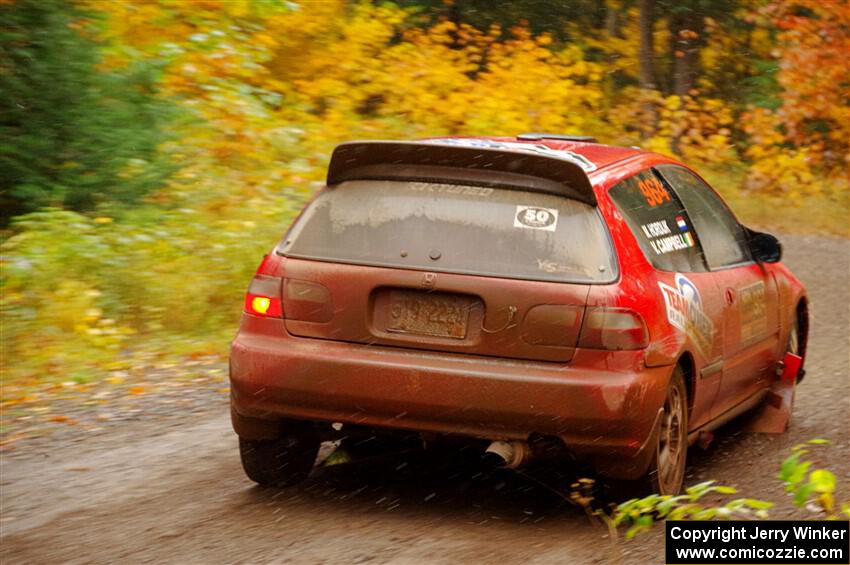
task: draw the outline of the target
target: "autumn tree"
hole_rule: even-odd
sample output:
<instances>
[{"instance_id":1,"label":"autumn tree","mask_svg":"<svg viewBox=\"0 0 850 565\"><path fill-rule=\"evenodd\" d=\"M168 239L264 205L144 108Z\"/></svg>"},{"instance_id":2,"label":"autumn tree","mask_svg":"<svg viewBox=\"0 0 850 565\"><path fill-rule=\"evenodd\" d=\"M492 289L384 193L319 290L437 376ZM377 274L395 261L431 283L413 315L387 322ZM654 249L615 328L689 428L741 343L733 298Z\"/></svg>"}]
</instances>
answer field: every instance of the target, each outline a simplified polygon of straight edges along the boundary
<instances>
[{"instance_id":1,"label":"autumn tree","mask_svg":"<svg viewBox=\"0 0 850 565\"><path fill-rule=\"evenodd\" d=\"M778 0L771 3L764 11L773 21L777 29L777 45L779 64L778 81L781 87L782 104L777 113L779 123L784 130L788 141L798 146L808 147L817 163L832 171L845 170L850 164L850 69L847 62L850 57L850 7L845 0Z\"/></svg>"}]
</instances>

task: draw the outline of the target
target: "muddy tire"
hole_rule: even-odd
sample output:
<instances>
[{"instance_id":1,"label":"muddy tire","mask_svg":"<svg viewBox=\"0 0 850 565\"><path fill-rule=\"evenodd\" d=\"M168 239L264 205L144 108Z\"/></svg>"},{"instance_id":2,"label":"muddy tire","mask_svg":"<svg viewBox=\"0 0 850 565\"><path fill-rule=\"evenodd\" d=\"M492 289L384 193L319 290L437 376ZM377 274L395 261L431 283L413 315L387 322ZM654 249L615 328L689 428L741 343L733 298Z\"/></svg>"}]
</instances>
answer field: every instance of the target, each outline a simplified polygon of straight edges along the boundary
<instances>
[{"instance_id":1,"label":"muddy tire","mask_svg":"<svg viewBox=\"0 0 850 565\"><path fill-rule=\"evenodd\" d=\"M679 493L684 481L687 451L688 407L687 393L682 368L677 366L670 380L655 448L648 473L644 479L644 490L663 495L675 495Z\"/></svg>"},{"instance_id":2,"label":"muddy tire","mask_svg":"<svg viewBox=\"0 0 850 565\"><path fill-rule=\"evenodd\" d=\"M280 438L273 440L250 440L239 438L239 447L243 468L247 476L253 481L264 486L292 486L307 478L314 465L320 445L320 439L314 427L307 423L298 422L286 424Z\"/></svg>"}]
</instances>

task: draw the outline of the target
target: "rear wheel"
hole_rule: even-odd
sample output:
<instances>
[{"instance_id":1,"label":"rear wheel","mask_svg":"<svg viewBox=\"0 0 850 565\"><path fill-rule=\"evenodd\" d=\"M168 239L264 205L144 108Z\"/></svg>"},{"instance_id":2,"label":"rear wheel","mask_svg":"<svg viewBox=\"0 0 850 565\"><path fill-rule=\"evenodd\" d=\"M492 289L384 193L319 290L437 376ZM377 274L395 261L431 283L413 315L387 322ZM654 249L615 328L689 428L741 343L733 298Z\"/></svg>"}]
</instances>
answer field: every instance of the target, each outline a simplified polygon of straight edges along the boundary
<instances>
[{"instance_id":1,"label":"rear wheel","mask_svg":"<svg viewBox=\"0 0 850 565\"><path fill-rule=\"evenodd\" d=\"M646 486L653 492L664 495L677 495L681 489L684 479L687 449L687 423L688 419L687 396L682 367L677 366L672 375L665 400L661 423L649 473L645 478Z\"/></svg>"},{"instance_id":2,"label":"rear wheel","mask_svg":"<svg viewBox=\"0 0 850 565\"><path fill-rule=\"evenodd\" d=\"M315 462L320 444L319 434L311 424L303 422L286 422L281 436L273 440L248 440L240 437L239 444L241 459L244 471L251 480L263 486L291 486L307 478Z\"/></svg>"}]
</instances>

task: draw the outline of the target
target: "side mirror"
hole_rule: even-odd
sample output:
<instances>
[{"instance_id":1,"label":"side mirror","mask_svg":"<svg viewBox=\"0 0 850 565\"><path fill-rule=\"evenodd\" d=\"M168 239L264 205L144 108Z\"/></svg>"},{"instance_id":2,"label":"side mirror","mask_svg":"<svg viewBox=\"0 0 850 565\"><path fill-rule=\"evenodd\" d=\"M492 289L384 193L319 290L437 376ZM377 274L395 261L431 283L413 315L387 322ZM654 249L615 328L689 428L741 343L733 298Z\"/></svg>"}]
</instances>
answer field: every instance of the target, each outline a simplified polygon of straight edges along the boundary
<instances>
[{"instance_id":1,"label":"side mirror","mask_svg":"<svg viewBox=\"0 0 850 565\"><path fill-rule=\"evenodd\" d=\"M748 228L745 228L747 235L749 248L753 257L757 262L764 263L775 263L780 261L782 257L782 245L776 237L770 234L761 232L757 232Z\"/></svg>"}]
</instances>

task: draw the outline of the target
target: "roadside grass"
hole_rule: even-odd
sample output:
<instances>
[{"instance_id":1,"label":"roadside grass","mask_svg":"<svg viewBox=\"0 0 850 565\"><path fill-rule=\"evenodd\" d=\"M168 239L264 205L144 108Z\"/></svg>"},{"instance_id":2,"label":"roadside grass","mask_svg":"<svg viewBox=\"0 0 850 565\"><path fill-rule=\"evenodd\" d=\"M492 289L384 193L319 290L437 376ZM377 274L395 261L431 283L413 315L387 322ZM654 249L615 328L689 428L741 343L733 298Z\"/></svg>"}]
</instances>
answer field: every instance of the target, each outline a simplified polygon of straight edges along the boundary
<instances>
[{"instance_id":1,"label":"roadside grass","mask_svg":"<svg viewBox=\"0 0 850 565\"><path fill-rule=\"evenodd\" d=\"M716 169L698 169L701 174L718 190L741 222L752 228L779 234L825 235L850 238L850 180L823 181L821 185L822 189L820 193L805 195L791 195L754 193L743 188L746 169L739 165L722 170Z\"/></svg>"}]
</instances>

